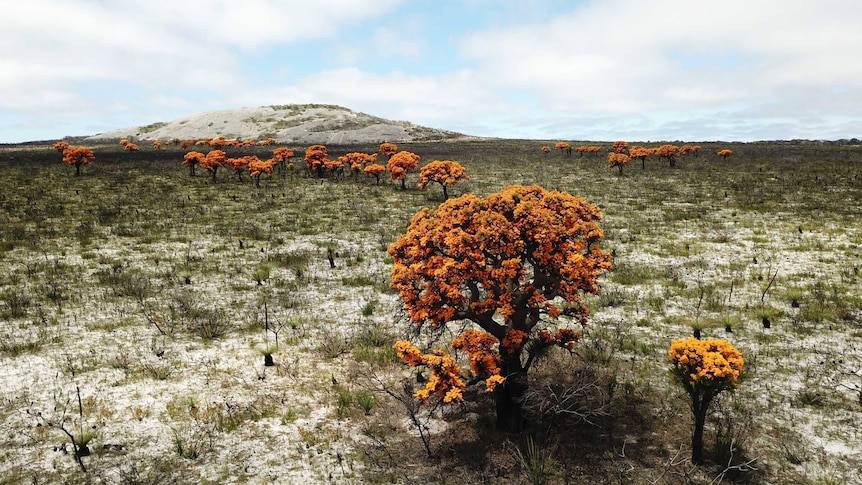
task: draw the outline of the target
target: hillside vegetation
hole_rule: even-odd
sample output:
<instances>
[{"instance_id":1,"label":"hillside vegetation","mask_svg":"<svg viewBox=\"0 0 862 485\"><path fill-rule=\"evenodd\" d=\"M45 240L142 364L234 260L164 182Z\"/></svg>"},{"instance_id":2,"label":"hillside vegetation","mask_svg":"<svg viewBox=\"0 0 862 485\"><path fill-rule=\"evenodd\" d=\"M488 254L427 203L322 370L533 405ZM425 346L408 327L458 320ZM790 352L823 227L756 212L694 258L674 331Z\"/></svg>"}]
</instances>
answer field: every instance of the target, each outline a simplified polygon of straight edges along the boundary
<instances>
[{"instance_id":1,"label":"hillside vegetation","mask_svg":"<svg viewBox=\"0 0 862 485\"><path fill-rule=\"evenodd\" d=\"M445 140L464 137L457 133L423 127L408 122L388 120L333 105L311 104L295 104L221 110L194 114L166 122L160 122L142 126L120 129L86 138L85 143L94 143L124 139L134 139L147 141L212 137L223 136L228 139L261 140L271 137L282 143L303 144L338 144L425 141Z\"/></svg>"}]
</instances>

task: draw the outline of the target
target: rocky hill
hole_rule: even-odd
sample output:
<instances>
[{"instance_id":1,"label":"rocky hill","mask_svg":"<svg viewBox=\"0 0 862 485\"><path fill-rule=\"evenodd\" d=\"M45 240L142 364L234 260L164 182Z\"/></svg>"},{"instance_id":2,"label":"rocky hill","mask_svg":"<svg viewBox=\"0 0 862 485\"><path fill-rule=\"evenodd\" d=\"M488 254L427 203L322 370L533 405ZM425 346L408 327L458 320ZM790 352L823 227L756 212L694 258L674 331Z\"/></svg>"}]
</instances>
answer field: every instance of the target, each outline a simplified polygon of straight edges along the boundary
<instances>
[{"instance_id":1,"label":"rocky hill","mask_svg":"<svg viewBox=\"0 0 862 485\"><path fill-rule=\"evenodd\" d=\"M444 140L462 138L462 134L419 126L408 122L388 120L333 105L309 104L280 105L233 109L204 112L183 117L171 121L120 129L88 137L85 141L96 142L126 138L143 141L215 137L222 135L229 139L250 139L261 140L271 137L282 143L309 144L340 144Z\"/></svg>"}]
</instances>

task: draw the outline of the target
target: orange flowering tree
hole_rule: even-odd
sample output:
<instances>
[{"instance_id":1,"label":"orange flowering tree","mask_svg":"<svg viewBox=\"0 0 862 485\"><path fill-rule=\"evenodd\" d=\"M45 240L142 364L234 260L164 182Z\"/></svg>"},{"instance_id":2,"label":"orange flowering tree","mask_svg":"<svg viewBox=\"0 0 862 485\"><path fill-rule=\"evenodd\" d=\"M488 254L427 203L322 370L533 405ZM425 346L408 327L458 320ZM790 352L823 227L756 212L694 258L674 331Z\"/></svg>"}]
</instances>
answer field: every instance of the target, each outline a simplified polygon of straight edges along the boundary
<instances>
[{"instance_id":1,"label":"orange flowering tree","mask_svg":"<svg viewBox=\"0 0 862 485\"><path fill-rule=\"evenodd\" d=\"M283 173L286 167L287 161L295 155L293 150L289 148L285 147L278 147L273 150L273 158L278 166L279 165L281 173L282 171ZM260 144L263 145L264 141Z\"/></svg>"},{"instance_id":2,"label":"orange flowering tree","mask_svg":"<svg viewBox=\"0 0 862 485\"><path fill-rule=\"evenodd\" d=\"M350 167L354 180L358 178L359 174L363 172L366 165L376 163L377 159L377 153L371 154L357 152L352 152L337 158L344 165Z\"/></svg>"},{"instance_id":3,"label":"orange flowering tree","mask_svg":"<svg viewBox=\"0 0 862 485\"><path fill-rule=\"evenodd\" d=\"M565 318L585 324L590 311L582 304L582 294L599 292L598 278L611 264L611 255L597 247L603 236L598 224L601 218L599 210L584 200L564 192L548 191L538 186L511 186L484 199L468 194L443 202L435 211L425 208L414 216L406 233L387 249L394 260L391 285L399 293L411 321L419 326L429 323L438 327L454 321L470 320L480 329L466 332L451 344L470 355L471 368L476 377L485 379L486 389L494 392L498 428L510 430L519 429L525 421L520 402L527 389L527 373L535 358L550 346L556 345L571 349L581 335L568 328L560 328ZM432 393L450 401L460 401L463 385L443 375L437 375L427 393L417 394L416 398L425 399Z\"/></svg>"},{"instance_id":4,"label":"orange flowering tree","mask_svg":"<svg viewBox=\"0 0 862 485\"><path fill-rule=\"evenodd\" d=\"M139 151L139 147L136 143L129 142L124 145L124 150L130 152L132 152Z\"/></svg>"},{"instance_id":5,"label":"orange flowering tree","mask_svg":"<svg viewBox=\"0 0 862 485\"><path fill-rule=\"evenodd\" d=\"M189 140L184 140L179 143L180 148L185 149L191 146L192 146L196 145L197 141L198 140L192 139L187 139Z\"/></svg>"},{"instance_id":6,"label":"orange flowering tree","mask_svg":"<svg viewBox=\"0 0 862 485\"><path fill-rule=\"evenodd\" d=\"M546 154L550 153L551 152L551 148L548 146L546 145L541 147L541 151Z\"/></svg>"},{"instance_id":7,"label":"orange flowering tree","mask_svg":"<svg viewBox=\"0 0 862 485\"><path fill-rule=\"evenodd\" d=\"M189 166L190 176L195 176L195 165L203 165L203 160L205 159L205 155L202 152L192 151L185 154L183 164Z\"/></svg>"},{"instance_id":8,"label":"orange flowering tree","mask_svg":"<svg viewBox=\"0 0 862 485\"><path fill-rule=\"evenodd\" d=\"M584 145L579 145L581 146L577 146L575 149L579 154L579 156L583 156L584 152L588 152L588 147Z\"/></svg>"},{"instance_id":9,"label":"orange flowering tree","mask_svg":"<svg viewBox=\"0 0 862 485\"><path fill-rule=\"evenodd\" d=\"M153 140L153 149L158 150L165 150L164 143L159 140L155 140L154 142Z\"/></svg>"},{"instance_id":10,"label":"orange flowering tree","mask_svg":"<svg viewBox=\"0 0 862 485\"><path fill-rule=\"evenodd\" d=\"M306 149L305 155L306 167L308 170L314 173L319 177L324 177L325 162L328 161L328 155L326 147L323 145L312 145Z\"/></svg>"},{"instance_id":11,"label":"orange flowering tree","mask_svg":"<svg viewBox=\"0 0 862 485\"><path fill-rule=\"evenodd\" d=\"M619 174L623 174L623 167L631 161L631 157L625 153L613 152L608 152L608 163L611 168L616 167L619 169Z\"/></svg>"},{"instance_id":12,"label":"orange flowering tree","mask_svg":"<svg viewBox=\"0 0 862 485\"><path fill-rule=\"evenodd\" d=\"M692 145L690 150L696 158L698 156L699 152L699 151L702 147L699 145Z\"/></svg>"},{"instance_id":13,"label":"orange flowering tree","mask_svg":"<svg viewBox=\"0 0 862 485\"><path fill-rule=\"evenodd\" d=\"M392 143L384 142L379 147L380 152L389 159L393 155L397 152L397 146Z\"/></svg>"},{"instance_id":14,"label":"orange flowering tree","mask_svg":"<svg viewBox=\"0 0 862 485\"><path fill-rule=\"evenodd\" d=\"M674 167L676 163L676 158L679 153L679 147L675 145L670 144L660 145L657 149L656 147L654 154L660 158L667 158L670 167Z\"/></svg>"},{"instance_id":15,"label":"orange flowering tree","mask_svg":"<svg viewBox=\"0 0 862 485\"><path fill-rule=\"evenodd\" d=\"M408 172L415 169L417 167L420 160L420 156L414 153L406 151L400 151L390 157L387 164L387 168L390 173L391 180L401 180L401 189L406 191L406 177Z\"/></svg>"},{"instance_id":16,"label":"orange flowering tree","mask_svg":"<svg viewBox=\"0 0 862 485\"><path fill-rule=\"evenodd\" d=\"M555 145L555 149L556 149L560 150L561 154L561 155L565 152L569 154L571 154L571 147L569 143L565 142L557 142Z\"/></svg>"},{"instance_id":17,"label":"orange flowering tree","mask_svg":"<svg viewBox=\"0 0 862 485\"><path fill-rule=\"evenodd\" d=\"M455 161L444 160L444 161L435 160L424 166L420 171L420 178L419 189L423 190L429 182L436 182L442 186L444 199L448 199L447 187L456 183L460 180L469 179L465 169L461 164Z\"/></svg>"},{"instance_id":18,"label":"orange flowering tree","mask_svg":"<svg viewBox=\"0 0 862 485\"><path fill-rule=\"evenodd\" d=\"M601 146L588 146L586 150L590 154L594 155L598 154L601 150Z\"/></svg>"},{"instance_id":19,"label":"orange flowering tree","mask_svg":"<svg viewBox=\"0 0 862 485\"><path fill-rule=\"evenodd\" d=\"M269 137L259 143L262 146L270 146L275 144L276 142L275 138Z\"/></svg>"},{"instance_id":20,"label":"orange flowering tree","mask_svg":"<svg viewBox=\"0 0 862 485\"><path fill-rule=\"evenodd\" d=\"M703 432L709 406L714 398L722 392L734 389L742 372L744 361L740 352L729 342L722 340L702 340L692 337L691 338L673 341L668 353L672 366L672 372L677 382L681 384L691 399L690 405L695 418L692 440L692 462L698 464L702 462Z\"/></svg>"},{"instance_id":21,"label":"orange flowering tree","mask_svg":"<svg viewBox=\"0 0 862 485\"><path fill-rule=\"evenodd\" d=\"M80 176L80 166L91 163L95 158L94 154L91 149L83 147L78 147L68 146L63 152L63 162L70 165L74 165L76 168L75 176Z\"/></svg>"},{"instance_id":22,"label":"orange flowering tree","mask_svg":"<svg viewBox=\"0 0 862 485\"><path fill-rule=\"evenodd\" d=\"M64 141L60 141L53 144L52 147L58 151L62 153L65 150L70 147L69 143Z\"/></svg>"},{"instance_id":23,"label":"orange flowering tree","mask_svg":"<svg viewBox=\"0 0 862 485\"><path fill-rule=\"evenodd\" d=\"M382 174L386 172L386 166L378 163L374 163L364 167L363 172L368 176L373 176L376 181L376 185L379 185Z\"/></svg>"},{"instance_id":24,"label":"orange flowering tree","mask_svg":"<svg viewBox=\"0 0 862 485\"><path fill-rule=\"evenodd\" d=\"M216 182L217 172L218 168L224 166L227 158L225 152L221 150L213 150L208 152L199 165L211 173L213 182Z\"/></svg>"},{"instance_id":25,"label":"orange flowering tree","mask_svg":"<svg viewBox=\"0 0 862 485\"><path fill-rule=\"evenodd\" d=\"M732 155L733 153L731 150L727 149L723 149L719 151L716 154L726 160L727 157Z\"/></svg>"},{"instance_id":26,"label":"orange flowering tree","mask_svg":"<svg viewBox=\"0 0 862 485\"><path fill-rule=\"evenodd\" d=\"M632 146L629 151L629 156L633 159L637 159L641 160L642 164L642 169L645 169L645 160L650 157L653 153L655 149L648 149L641 146Z\"/></svg>"},{"instance_id":27,"label":"orange flowering tree","mask_svg":"<svg viewBox=\"0 0 862 485\"><path fill-rule=\"evenodd\" d=\"M278 162L274 157L265 161L260 160L257 156L249 156L248 169L251 177L255 179L255 186L259 188L260 186L260 179L261 175L266 174L267 176L271 176L274 167Z\"/></svg>"},{"instance_id":28,"label":"orange flowering tree","mask_svg":"<svg viewBox=\"0 0 862 485\"><path fill-rule=\"evenodd\" d=\"M257 159L257 156L243 156L245 157L227 158L224 164L231 168L236 175L237 175L240 182L242 181L242 174L247 168L252 158Z\"/></svg>"}]
</instances>

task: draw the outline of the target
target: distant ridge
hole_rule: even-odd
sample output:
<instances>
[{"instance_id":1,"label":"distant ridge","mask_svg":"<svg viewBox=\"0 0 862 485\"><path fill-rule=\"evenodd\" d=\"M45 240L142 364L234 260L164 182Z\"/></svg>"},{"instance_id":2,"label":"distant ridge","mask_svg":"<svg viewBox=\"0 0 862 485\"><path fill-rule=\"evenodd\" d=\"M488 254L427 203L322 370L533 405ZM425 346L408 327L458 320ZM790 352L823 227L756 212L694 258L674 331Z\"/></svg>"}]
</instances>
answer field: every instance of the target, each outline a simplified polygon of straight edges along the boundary
<instances>
[{"instance_id":1,"label":"distant ridge","mask_svg":"<svg viewBox=\"0 0 862 485\"><path fill-rule=\"evenodd\" d=\"M459 133L423 127L409 122L388 120L334 105L312 104L293 104L231 109L203 112L182 117L171 121L120 129L84 138L91 143L125 138L144 141L216 137L223 135L228 139L261 140L271 137L282 143L313 144L341 144L448 140L466 137Z\"/></svg>"}]
</instances>

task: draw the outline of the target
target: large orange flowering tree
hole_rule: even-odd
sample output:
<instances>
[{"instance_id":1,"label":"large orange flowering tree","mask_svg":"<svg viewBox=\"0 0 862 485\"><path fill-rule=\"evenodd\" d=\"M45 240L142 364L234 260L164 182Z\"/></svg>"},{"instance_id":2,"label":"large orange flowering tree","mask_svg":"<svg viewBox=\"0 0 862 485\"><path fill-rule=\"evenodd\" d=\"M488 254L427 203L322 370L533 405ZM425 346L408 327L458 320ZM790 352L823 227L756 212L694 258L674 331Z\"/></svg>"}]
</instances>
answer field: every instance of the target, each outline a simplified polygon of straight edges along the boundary
<instances>
[{"instance_id":1,"label":"large orange flowering tree","mask_svg":"<svg viewBox=\"0 0 862 485\"><path fill-rule=\"evenodd\" d=\"M465 169L461 164L455 161L445 160L444 161L436 160L424 166L420 171L420 178L419 189L424 190L429 182L434 182L442 185L444 200L448 198L448 194L447 187L456 183L461 180L470 178Z\"/></svg>"},{"instance_id":2,"label":"large orange flowering tree","mask_svg":"<svg viewBox=\"0 0 862 485\"><path fill-rule=\"evenodd\" d=\"M665 158L668 160L670 167L674 167L676 163L676 158L679 153L679 147L675 145L670 144L666 144L658 147L654 149L654 154L660 158L658 159Z\"/></svg>"},{"instance_id":3,"label":"large orange flowering tree","mask_svg":"<svg viewBox=\"0 0 862 485\"><path fill-rule=\"evenodd\" d=\"M690 405L695 418L694 428L692 436L692 462L696 464L702 462L703 432L709 406L715 397L722 392L734 389L742 372L744 361L740 352L729 342L722 340L702 340L692 337L687 339L674 340L668 352L669 358L673 366L672 370L677 382L681 384L691 399Z\"/></svg>"},{"instance_id":4,"label":"large orange flowering tree","mask_svg":"<svg viewBox=\"0 0 862 485\"><path fill-rule=\"evenodd\" d=\"M538 186L511 186L484 199L468 194L444 202L436 210L424 209L414 216L406 233L387 250L394 260L391 286L398 291L411 321L417 325L430 324L439 327L455 321L470 321L481 330L468 329L451 346L470 354L470 367L476 378L485 379L486 389L494 392L498 429L520 430L525 418L520 404L528 386L527 373L535 358L550 346L557 345L571 350L581 334L563 325L567 322L585 323L589 314L581 299L583 293L598 293L598 277L611 266L611 255L597 246L604 236L598 224L601 218L600 210L583 199L564 192L548 191ZM447 402L460 402L465 384L442 350L424 355L410 343L402 341L396 344L398 355L410 365L426 365L432 372L425 389L415 393L418 399L426 400L433 394Z\"/></svg>"}]
</instances>

